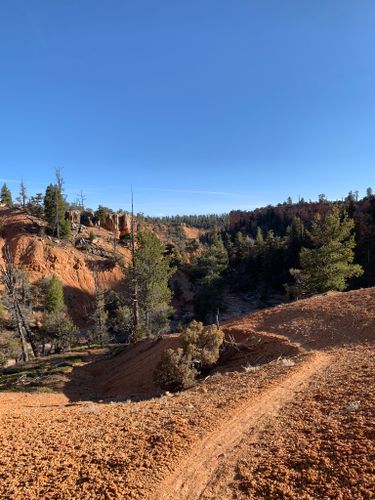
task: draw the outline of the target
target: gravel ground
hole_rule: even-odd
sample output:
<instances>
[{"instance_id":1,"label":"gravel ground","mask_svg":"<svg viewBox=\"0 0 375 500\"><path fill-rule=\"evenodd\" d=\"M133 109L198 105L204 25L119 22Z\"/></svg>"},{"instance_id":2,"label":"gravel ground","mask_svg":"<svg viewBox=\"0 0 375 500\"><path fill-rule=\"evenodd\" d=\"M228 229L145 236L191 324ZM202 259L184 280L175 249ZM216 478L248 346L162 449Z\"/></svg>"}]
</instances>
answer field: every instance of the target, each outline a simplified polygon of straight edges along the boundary
<instances>
[{"instance_id":1,"label":"gravel ground","mask_svg":"<svg viewBox=\"0 0 375 500\"><path fill-rule=\"evenodd\" d=\"M0 499L138 499L189 498L180 489L172 498L170 485L194 472L194 453L199 449L204 463L196 485L193 480L186 486L191 498L234 499L252 498L289 499L375 499L375 428L375 289L344 294L330 294L256 313L225 326L227 331L249 345L249 359L267 359L267 363L253 369L240 366L246 361L242 355L227 366L231 373L216 373L192 389L176 395L168 394L138 402L114 402L72 401L65 394L0 393ZM225 453L217 457L218 436L227 436ZM268 362L278 351L278 342L288 357ZM256 352L255 340L259 341L261 352ZM115 376L116 384L121 377L120 369ZM242 416L249 416L249 429ZM299 387L299 376L304 383ZM274 406L270 396L275 395Z\"/></svg>"}]
</instances>

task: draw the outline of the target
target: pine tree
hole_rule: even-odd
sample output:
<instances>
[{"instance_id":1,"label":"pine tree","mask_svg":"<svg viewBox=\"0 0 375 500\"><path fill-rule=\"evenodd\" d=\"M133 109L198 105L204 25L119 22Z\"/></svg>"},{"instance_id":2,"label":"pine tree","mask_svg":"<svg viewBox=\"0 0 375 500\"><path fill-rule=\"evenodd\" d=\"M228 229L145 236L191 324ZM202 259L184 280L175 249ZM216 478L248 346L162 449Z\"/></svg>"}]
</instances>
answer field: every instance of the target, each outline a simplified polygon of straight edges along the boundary
<instances>
[{"instance_id":1,"label":"pine tree","mask_svg":"<svg viewBox=\"0 0 375 500\"><path fill-rule=\"evenodd\" d=\"M62 282L58 279L56 275L53 275L49 282L47 286L45 300L45 308L48 313L56 313L63 310L65 308L64 297L64 292Z\"/></svg>"},{"instance_id":2,"label":"pine tree","mask_svg":"<svg viewBox=\"0 0 375 500\"><path fill-rule=\"evenodd\" d=\"M90 341L97 343L103 348L104 343L108 341L108 328L107 326L108 314L105 307L105 291L101 288L96 279L94 312L91 316L92 322L93 320L93 325L89 332Z\"/></svg>"},{"instance_id":3,"label":"pine tree","mask_svg":"<svg viewBox=\"0 0 375 500\"><path fill-rule=\"evenodd\" d=\"M301 277L303 285L309 292L316 293L320 293L332 290L343 291L347 286L347 280L351 278L360 276L363 272L362 268L357 264L353 264L355 243L355 237L353 233L354 225L354 221L348 217L346 213L341 217L339 206L334 206L331 213L322 220L317 219L313 222L310 230L307 234L311 242L311 248L302 248L300 255L301 266L302 268Z\"/></svg>"},{"instance_id":4,"label":"pine tree","mask_svg":"<svg viewBox=\"0 0 375 500\"><path fill-rule=\"evenodd\" d=\"M235 237L235 241L236 257L238 261L241 261L245 259L247 254L247 248L245 239L242 233L241 232L237 232Z\"/></svg>"},{"instance_id":5,"label":"pine tree","mask_svg":"<svg viewBox=\"0 0 375 500\"><path fill-rule=\"evenodd\" d=\"M327 203L328 200L327 199L326 195L323 193L322 193L318 195L318 199L319 203Z\"/></svg>"},{"instance_id":6,"label":"pine tree","mask_svg":"<svg viewBox=\"0 0 375 500\"><path fill-rule=\"evenodd\" d=\"M56 354L62 352L73 344L77 342L79 330L78 329L68 314L63 309L58 311L44 315L42 324L43 346L43 352L45 349L46 340L52 344L52 349Z\"/></svg>"},{"instance_id":7,"label":"pine tree","mask_svg":"<svg viewBox=\"0 0 375 500\"><path fill-rule=\"evenodd\" d=\"M171 291L168 286L168 282L174 271L170 264L171 260L170 256L164 256L164 244L158 239L154 233L148 232L142 232L137 235L137 245L134 252L134 256L131 268L130 267L128 281L130 292L130 300L133 301L135 296L134 291L135 286L137 291L136 296L138 311L138 320L137 331L134 332L136 337L147 337L157 335L168 327L168 317L171 312L170 303L172 296Z\"/></svg>"},{"instance_id":8,"label":"pine tree","mask_svg":"<svg viewBox=\"0 0 375 500\"><path fill-rule=\"evenodd\" d=\"M275 235L273 231L269 230L264 241L260 244L258 243L256 248L257 250L258 272L261 280L260 285L262 291L262 295L266 297L270 288L278 288L284 280L284 255L286 243L284 239Z\"/></svg>"},{"instance_id":9,"label":"pine tree","mask_svg":"<svg viewBox=\"0 0 375 500\"><path fill-rule=\"evenodd\" d=\"M258 226L257 228L256 237L256 245L258 246L262 246L264 242L264 240L263 233L261 227Z\"/></svg>"},{"instance_id":10,"label":"pine tree","mask_svg":"<svg viewBox=\"0 0 375 500\"><path fill-rule=\"evenodd\" d=\"M287 228L288 249L287 256L287 264L288 268L299 267L299 255L303 244L305 232L304 224L299 217L293 217L291 224Z\"/></svg>"},{"instance_id":11,"label":"pine tree","mask_svg":"<svg viewBox=\"0 0 375 500\"><path fill-rule=\"evenodd\" d=\"M48 225L48 227L51 233L59 238L68 239L70 235L70 229L69 222L65 220L66 204L62 195L61 186L51 184L47 187L44 199L44 212Z\"/></svg>"},{"instance_id":12,"label":"pine tree","mask_svg":"<svg viewBox=\"0 0 375 500\"><path fill-rule=\"evenodd\" d=\"M11 191L9 189L6 183L4 183L1 189L1 195L0 193L1 201L1 202L8 206L9 207L13 207L13 203Z\"/></svg>"},{"instance_id":13,"label":"pine tree","mask_svg":"<svg viewBox=\"0 0 375 500\"><path fill-rule=\"evenodd\" d=\"M44 198L42 193L38 193L34 196L31 196L27 204L27 208L28 212L36 217L42 218L44 216L44 212L43 203Z\"/></svg>"},{"instance_id":14,"label":"pine tree","mask_svg":"<svg viewBox=\"0 0 375 500\"><path fill-rule=\"evenodd\" d=\"M228 254L229 262L232 263L235 258L236 254L235 244L232 242L232 238L230 234L231 233L226 232L224 236L224 245L226 249Z\"/></svg>"},{"instance_id":15,"label":"pine tree","mask_svg":"<svg viewBox=\"0 0 375 500\"><path fill-rule=\"evenodd\" d=\"M47 341L51 343L55 352L61 352L69 346L76 340L78 332L77 328L65 308L63 284L56 275L53 275L46 288L45 299L45 313L43 317L42 329L43 353L45 350L45 345Z\"/></svg>"},{"instance_id":16,"label":"pine tree","mask_svg":"<svg viewBox=\"0 0 375 500\"><path fill-rule=\"evenodd\" d=\"M218 311L224 307L223 292L223 274L228 267L228 254L220 237L215 242L207 248L205 252L196 258L195 262L193 262L191 271L193 280L195 281L195 311L199 319L204 320L209 319L214 321Z\"/></svg>"}]
</instances>

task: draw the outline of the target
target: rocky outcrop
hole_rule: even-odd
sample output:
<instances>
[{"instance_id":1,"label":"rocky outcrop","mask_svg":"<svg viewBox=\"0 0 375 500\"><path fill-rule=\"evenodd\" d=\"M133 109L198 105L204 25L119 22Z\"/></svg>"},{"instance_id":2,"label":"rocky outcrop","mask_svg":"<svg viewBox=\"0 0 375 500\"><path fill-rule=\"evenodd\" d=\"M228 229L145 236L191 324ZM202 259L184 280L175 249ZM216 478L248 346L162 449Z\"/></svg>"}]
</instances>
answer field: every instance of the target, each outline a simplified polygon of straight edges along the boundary
<instances>
[{"instance_id":1,"label":"rocky outcrop","mask_svg":"<svg viewBox=\"0 0 375 500\"><path fill-rule=\"evenodd\" d=\"M70 210L65 213L65 219L69 221L71 225L75 226L79 225L83 225L89 227L97 225L95 215L93 211Z\"/></svg>"},{"instance_id":2,"label":"rocky outcrop","mask_svg":"<svg viewBox=\"0 0 375 500\"><path fill-rule=\"evenodd\" d=\"M81 216L80 223L88 227L92 227L97 225L96 217L95 216L94 212L90 210L86 210L86 211L81 212Z\"/></svg>"},{"instance_id":3,"label":"rocky outcrop","mask_svg":"<svg viewBox=\"0 0 375 500\"><path fill-rule=\"evenodd\" d=\"M108 214L105 220L101 225L104 229L116 233L118 233L120 237L130 234L131 230L131 219L130 215L126 213L120 214Z\"/></svg>"},{"instance_id":4,"label":"rocky outcrop","mask_svg":"<svg viewBox=\"0 0 375 500\"><path fill-rule=\"evenodd\" d=\"M76 225L77 225L81 223L81 211L79 210L70 210L65 213L65 219L71 223L69 224Z\"/></svg>"},{"instance_id":5,"label":"rocky outcrop","mask_svg":"<svg viewBox=\"0 0 375 500\"><path fill-rule=\"evenodd\" d=\"M65 217L70 223L73 226L77 226L82 225L88 227L100 226L109 231L115 233L119 237L129 235L131 231L131 218L129 214L125 213L108 213L104 221L100 224L97 220L93 211L70 210L66 212Z\"/></svg>"},{"instance_id":6,"label":"rocky outcrop","mask_svg":"<svg viewBox=\"0 0 375 500\"><path fill-rule=\"evenodd\" d=\"M33 229L36 222L24 212L18 209L0 209L0 219L3 225L3 230L0 236L0 267L4 265L2 251L3 246L8 244L16 267L27 273L30 283L34 284L46 277L51 277L54 273L63 283L66 302L68 308L75 321L82 326L87 320L87 312L90 308L95 294L95 279L101 288L106 290L113 289L120 289L124 278L123 269L114 258L112 242L108 242L106 237L98 239L94 244L89 242L89 230L82 230L82 238L77 238L77 247L68 241L60 241L55 238L35 234ZM119 244L116 251L128 264L130 260L130 250Z\"/></svg>"}]
</instances>

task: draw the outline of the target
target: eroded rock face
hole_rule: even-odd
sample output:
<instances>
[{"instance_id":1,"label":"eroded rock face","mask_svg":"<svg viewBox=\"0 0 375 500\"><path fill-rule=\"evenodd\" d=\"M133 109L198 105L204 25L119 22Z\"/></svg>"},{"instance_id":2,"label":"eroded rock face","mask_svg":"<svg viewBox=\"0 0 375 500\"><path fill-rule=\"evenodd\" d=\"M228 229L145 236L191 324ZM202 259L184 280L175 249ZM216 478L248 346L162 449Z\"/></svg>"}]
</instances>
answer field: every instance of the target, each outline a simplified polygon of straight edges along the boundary
<instances>
[{"instance_id":1,"label":"eroded rock face","mask_svg":"<svg viewBox=\"0 0 375 500\"><path fill-rule=\"evenodd\" d=\"M71 225L79 225L81 224L88 227L95 226L97 225L95 215L93 211L70 210L65 213L65 219L69 221Z\"/></svg>"},{"instance_id":2,"label":"eroded rock face","mask_svg":"<svg viewBox=\"0 0 375 500\"><path fill-rule=\"evenodd\" d=\"M69 221L71 225L72 224L77 224L77 225L81 223L81 211L77 210L70 210L65 213L65 219Z\"/></svg>"},{"instance_id":3,"label":"eroded rock face","mask_svg":"<svg viewBox=\"0 0 375 500\"><path fill-rule=\"evenodd\" d=\"M125 214L108 214L104 223L102 223L102 227L107 230L113 232L118 232L120 237L126 235L130 234L131 228L131 218L129 214L123 213Z\"/></svg>"},{"instance_id":4,"label":"eroded rock face","mask_svg":"<svg viewBox=\"0 0 375 500\"><path fill-rule=\"evenodd\" d=\"M97 220L93 211L70 210L66 212L65 217L70 223L73 226L83 225L87 227L92 227L100 225L107 230L117 234L119 237L130 234L131 230L131 218L129 214L125 213L115 214L115 213L107 215L104 223L100 224Z\"/></svg>"},{"instance_id":5,"label":"eroded rock face","mask_svg":"<svg viewBox=\"0 0 375 500\"><path fill-rule=\"evenodd\" d=\"M95 290L95 280L98 280L100 286L106 290L120 287L124 278L123 269L113 260L112 243L99 238L95 245L91 245L83 238L76 238L77 246L73 246L70 242L62 242L54 238L34 234L34 222L25 212L15 209L0 209L0 218L3 223L3 236L0 240L0 267L4 265L2 251L3 245L8 245L16 267L21 268L27 273L30 283L37 283L43 278L52 276L54 273L63 283L67 307L77 324L84 325L87 321L87 308L91 306ZM126 263L130 262L130 251L123 246L119 245L117 251L124 258ZM73 219L76 214L69 214L69 220ZM43 222L39 221L39 227Z\"/></svg>"},{"instance_id":6,"label":"eroded rock face","mask_svg":"<svg viewBox=\"0 0 375 500\"><path fill-rule=\"evenodd\" d=\"M85 226L90 227L97 225L97 224L94 212L89 210L88 210L81 212L81 216L80 223Z\"/></svg>"}]
</instances>

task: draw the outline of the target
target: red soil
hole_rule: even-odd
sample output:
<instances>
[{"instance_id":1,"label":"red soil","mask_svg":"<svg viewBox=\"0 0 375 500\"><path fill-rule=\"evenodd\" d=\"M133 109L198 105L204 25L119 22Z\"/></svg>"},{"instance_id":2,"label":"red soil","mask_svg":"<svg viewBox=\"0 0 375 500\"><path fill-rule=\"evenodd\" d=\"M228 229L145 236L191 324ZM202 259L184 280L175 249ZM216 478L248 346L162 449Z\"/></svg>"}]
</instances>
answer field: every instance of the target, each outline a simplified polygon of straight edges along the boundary
<instances>
[{"instance_id":1,"label":"red soil","mask_svg":"<svg viewBox=\"0 0 375 500\"><path fill-rule=\"evenodd\" d=\"M109 403L80 402L70 403L66 395L33 395L6 393L0 394L0 498L22 499L47 498L115 498L160 499L207 498L218 499L251 498L310 499L314 498L361 499L375 498L374 454L375 450L375 288L353 292L329 294L253 314L225 326L226 333L241 343L241 350L223 360L219 371L189 391L137 402ZM75 373L75 390L79 380L97 390L97 395L144 398L155 390L151 375L162 349L178 340L175 336L156 343L142 343L108 360L100 361ZM77 394L71 389L71 398L77 400ZM247 366L262 363L254 369Z\"/></svg>"}]
</instances>

